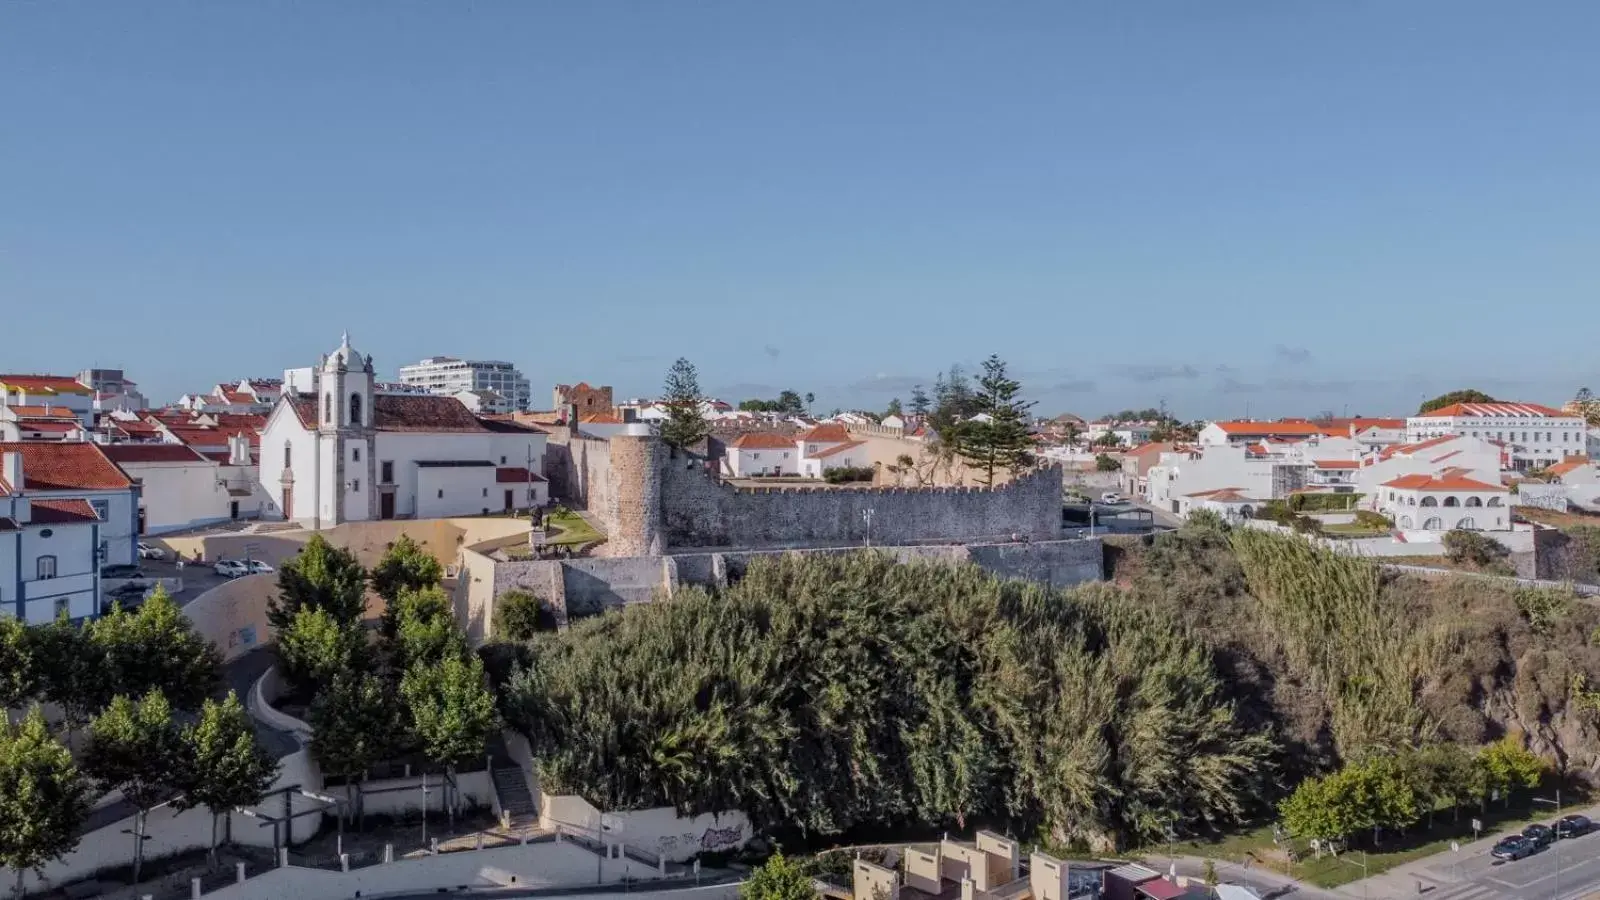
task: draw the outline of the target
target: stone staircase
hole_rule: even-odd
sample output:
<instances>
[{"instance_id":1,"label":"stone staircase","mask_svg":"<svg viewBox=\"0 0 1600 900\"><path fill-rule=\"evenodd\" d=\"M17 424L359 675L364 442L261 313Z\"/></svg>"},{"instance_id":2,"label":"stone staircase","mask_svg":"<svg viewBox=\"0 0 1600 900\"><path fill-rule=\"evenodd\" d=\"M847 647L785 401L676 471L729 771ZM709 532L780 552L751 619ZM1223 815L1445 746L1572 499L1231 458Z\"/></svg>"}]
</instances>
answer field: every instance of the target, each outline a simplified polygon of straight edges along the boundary
<instances>
[{"instance_id":1,"label":"stone staircase","mask_svg":"<svg viewBox=\"0 0 1600 900\"><path fill-rule=\"evenodd\" d=\"M525 828L536 823L539 817L539 810L522 769L515 765L500 765L491 770L492 781L502 809L509 817L513 828Z\"/></svg>"}]
</instances>

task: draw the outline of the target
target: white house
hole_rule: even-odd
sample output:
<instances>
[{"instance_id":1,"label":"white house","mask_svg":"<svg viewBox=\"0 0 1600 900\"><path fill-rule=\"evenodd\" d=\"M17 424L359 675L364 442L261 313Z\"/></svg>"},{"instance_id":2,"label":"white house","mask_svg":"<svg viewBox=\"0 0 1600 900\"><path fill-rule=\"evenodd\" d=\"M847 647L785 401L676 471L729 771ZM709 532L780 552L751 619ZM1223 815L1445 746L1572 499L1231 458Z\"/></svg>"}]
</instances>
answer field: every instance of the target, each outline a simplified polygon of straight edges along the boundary
<instances>
[{"instance_id":1,"label":"white house","mask_svg":"<svg viewBox=\"0 0 1600 900\"><path fill-rule=\"evenodd\" d=\"M1148 443L1156 426L1150 423L1138 422L1094 422L1087 425L1083 433L1084 439L1091 443L1104 440L1107 435L1115 437L1121 446L1130 448Z\"/></svg>"},{"instance_id":2,"label":"white house","mask_svg":"<svg viewBox=\"0 0 1600 900\"><path fill-rule=\"evenodd\" d=\"M727 472L734 477L794 475L800 474L800 459L801 451L794 437L770 432L755 432L741 435L727 447L725 462Z\"/></svg>"},{"instance_id":3,"label":"white house","mask_svg":"<svg viewBox=\"0 0 1600 900\"><path fill-rule=\"evenodd\" d=\"M299 376L313 385L313 392L286 394L269 417L261 437L261 482L284 518L315 528L371 519L426 518L479 514L543 504L549 495L541 472L547 435L539 429L507 420L479 418L453 397L375 393L372 359L353 350L347 336L310 376ZM301 383L286 373L285 384Z\"/></svg>"},{"instance_id":4,"label":"white house","mask_svg":"<svg viewBox=\"0 0 1600 900\"><path fill-rule=\"evenodd\" d=\"M1445 436L1467 436L1506 443L1510 448L1511 468L1521 471L1543 468L1587 452L1587 425L1582 417L1538 404L1497 402L1493 403L1457 403L1406 420L1407 440L1414 443Z\"/></svg>"},{"instance_id":5,"label":"white house","mask_svg":"<svg viewBox=\"0 0 1600 900\"><path fill-rule=\"evenodd\" d=\"M128 443L103 445L104 453L141 486L138 514L140 534L158 534L201 527L217 523L261 516L265 510L265 496L257 496L259 482L239 470L254 471L245 449L245 463L229 467L227 456L220 462L184 444L166 443ZM243 446L243 437L235 437L235 441Z\"/></svg>"},{"instance_id":6,"label":"white house","mask_svg":"<svg viewBox=\"0 0 1600 900\"><path fill-rule=\"evenodd\" d=\"M1395 445L1365 456L1356 474L1357 490L1367 498L1364 502L1376 511L1381 484L1406 475L1437 475L1448 470L1461 470L1474 479L1490 483L1499 483L1501 470L1507 467L1509 455L1506 449L1490 441L1469 436L1444 436L1413 444Z\"/></svg>"},{"instance_id":7,"label":"white house","mask_svg":"<svg viewBox=\"0 0 1600 900\"><path fill-rule=\"evenodd\" d=\"M0 408L5 408L10 414L4 418L14 421L26 418L56 418L62 409L68 410L81 426L93 427L95 390L73 378L61 376L8 374L0 376Z\"/></svg>"},{"instance_id":8,"label":"white house","mask_svg":"<svg viewBox=\"0 0 1600 900\"><path fill-rule=\"evenodd\" d=\"M844 425L836 423L825 423L817 426L799 437L795 442L799 457L799 471L801 475L814 478L822 478L829 469L870 466L865 442L853 440Z\"/></svg>"},{"instance_id":9,"label":"white house","mask_svg":"<svg viewBox=\"0 0 1600 900\"><path fill-rule=\"evenodd\" d=\"M1406 420L1399 418L1357 418L1337 418L1320 422L1319 426L1326 435L1349 437L1368 449L1375 449L1406 442Z\"/></svg>"},{"instance_id":10,"label":"white house","mask_svg":"<svg viewBox=\"0 0 1600 900\"><path fill-rule=\"evenodd\" d=\"M1306 420L1287 420L1276 422L1246 421L1216 421L1209 423L1198 432L1197 439L1201 446L1241 445L1274 439L1302 440L1322 435L1323 428Z\"/></svg>"},{"instance_id":11,"label":"white house","mask_svg":"<svg viewBox=\"0 0 1600 900\"><path fill-rule=\"evenodd\" d=\"M132 565L136 563L137 521L139 488L94 442L17 442L0 444L0 454L17 454L16 463L24 474L19 480L7 479L12 493L19 493L34 501L83 501L94 511L98 524L95 537L100 566Z\"/></svg>"},{"instance_id":12,"label":"white house","mask_svg":"<svg viewBox=\"0 0 1600 900\"><path fill-rule=\"evenodd\" d=\"M1234 486L1188 494L1180 500L1178 514L1185 519L1193 512L1202 510L1216 513L1229 523L1235 523L1255 517L1265 501L1247 496L1241 489Z\"/></svg>"},{"instance_id":13,"label":"white house","mask_svg":"<svg viewBox=\"0 0 1600 900\"><path fill-rule=\"evenodd\" d=\"M1196 450L1160 453L1159 461L1145 472L1145 490L1149 502L1175 514L1184 514L1186 498L1229 488L1252 500L1283 499L1293 493L1309 489L1342 492L1352 492L1354 478L1346 473L1355 471L1360 447L1350 438L1317 438L1291 442L1226 443L1203 445Z\"/></svg>"},{"instance_id":14,"label":"white house","mask_svg":"<svg viewBox=\"0 0 1600 900\"><path fill-rule=\"evenodd\" d=\"M1398 529L1443 532L1459 529L1464 530L1499 531L1511 530L1509 491L1502 485L1480 481L1454 469L1437 475L1419 474L1403 476L1381 484L1377 510L1393 519Z\"/></svg>"},{"instance_id":15,"label":"white house","mask_svg":"<svg viewBox=\"0 0 1600 900\"><path fill-rule=\"evenodd\" d=\"M1600 468L1588 456L1571 458L1548 468L1545 473L1555 483L1570 485L1591 485L1600 484Z\"/></svg>"},{"instance_id":16,"label":"white house","mask_svg":"<svg viewBox=\"0 0 1600 900\"><path fill-rule=\"evenodd\" d=\"M98 615L100 587L100 520L86 500L37 495L21 486L28 482L27 466L22 452L0 451L0 617L14 617L31 624L49 623L63 613L77 621Z\"/></svg>"},{"instance_id":17,"label":"white house","mask_svg":"<svg viewBox=\"0 0 1600 900\"><path fill-rule=\"evenodd\" d=\"M480 415L504 415L512 413L515 407L511 400L491 389L470 389L459 391L451 395L474 413Z\"/></svg>"}]
</instances>

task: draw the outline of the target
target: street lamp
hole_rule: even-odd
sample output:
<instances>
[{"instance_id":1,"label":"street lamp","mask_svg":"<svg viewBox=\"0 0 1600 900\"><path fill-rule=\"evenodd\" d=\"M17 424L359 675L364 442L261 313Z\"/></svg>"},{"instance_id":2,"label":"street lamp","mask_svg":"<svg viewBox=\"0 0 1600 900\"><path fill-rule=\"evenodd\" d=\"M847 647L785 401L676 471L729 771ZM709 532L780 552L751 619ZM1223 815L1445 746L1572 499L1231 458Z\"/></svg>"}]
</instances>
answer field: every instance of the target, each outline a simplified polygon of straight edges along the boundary
<instances>
[{"instance_id":1,"label":"street lamp","mask_svg":"<svg viewBox=\"0 0 1600 900\"><path fill-rule=\"evenodd\" d=\"M1555 799L1541 798L1534 798L1534 803L1544 803L1554 805L1557 820L1554 831L1552 854L1555 871L1552 897L1559 898L1560 894L1560 872L1561 806L1560 792L1559 787L1555 792Z\"/></svg>"}]
</instances>

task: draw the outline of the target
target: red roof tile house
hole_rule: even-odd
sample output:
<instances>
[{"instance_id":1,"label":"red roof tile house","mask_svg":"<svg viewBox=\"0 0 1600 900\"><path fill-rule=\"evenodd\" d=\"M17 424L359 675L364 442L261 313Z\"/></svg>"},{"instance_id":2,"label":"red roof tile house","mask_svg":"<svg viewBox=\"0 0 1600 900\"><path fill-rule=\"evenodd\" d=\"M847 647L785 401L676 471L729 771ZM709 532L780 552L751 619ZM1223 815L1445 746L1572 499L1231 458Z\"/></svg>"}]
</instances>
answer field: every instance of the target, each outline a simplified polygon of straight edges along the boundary
<instances>
[{"instance_id":1,"label":"red roof tile house","mask_svg":"<svg viewBox=\"0 0 1600 900\"><path fill-rule=\"evenodd\" d=\"M796 475L800 474L800 451L795 437L791 434L767 431L746 433L727 444L724 462L728 474L733 477L746 477Z\"/></svg>"},{"instance_id":2,"label":"red roof tile house","mask_svg":"<svg viewBox=\"0 0 1600 900\"><path fill-rule=\"evenodd\" d=\"M799 475L815 478L823 478L828 470L839 468L859 468L871 465L865 441L853 440L845 425L837 423L823 423L801 435L796 441Z\"/></svg>"},{"instance_id":3,"label":"red roof tile house","mask_svg":"<svg viewBox=\"0 0 1600 900\"><path fill-rule=\"evenodd\" d=\"M61 610L76 620L97 615L101 567L134 563L138 487L92 443L20 443L0 443L0 615L15 615L31 623L50 622Z\"/></svg>"},{"instance_id":4,"label":"red roof tile house","mask_svg":"<svg viewBox=\"0 0 1600 900\"><path fill-rule=\"evenodd\" d=\"M31 410L34 418L51 415L50 411L68 410L79 423L90 427L93 422L95 392L93 388L79 382L76 378L50 375L0 374L0 421L15 421L29 416L17 413L16 409Z\"/></svg>"},{"instance_id":5,"label":"red roof tile house","mask_svg":"<svg viewBox=\"0 0 1600 900\"><path fill-rule=\"evenodd\" d=\"M285 395L269 417L260 438L260 482L281 517L318 529L349 521L474 515L541 505L548 500L547 485L541 476L547 432L512 420L480 418L454 397L420 394L389 394L376 391L372 359L353 350L346 335L340 346L303 377L312 390Z\"/></svg>"},{"instance_id":6,"label":"red roof tile house","mask_svg":"<svg viewBox=\"0 0 1600 900\"><path fill-rule=\"evenodd\" d=\"M140 534L157 534L191 529L234 520L260 517L265 501L253 499L251 467L228 466L228 454L223 453L220 460L182 443L125 443L104 445L102 451L140 486L138 514L138 525Z\"/></svg>"},{"instance_id":7,"label":"red roof tile house","mask_svg":"<svg viewBox=\"0 0 1600 900\"><path fill-rule=\"evenodd\" d=\"M1422 531L1442 533L1457 529L1473 531L1506 531L1512 529L1508 489L1497 481L1492 483L1471 477L1465 469L1446 469L1438 474L1417 474L1401 476L1379 485L1378 510L1393 519L1400 531Z\"/></svg>"},{"instance_id":8,"label":"red roof tile house","mask_svg":"<svg viewBox=\"0 0 1600 900\"><path fill-rule=\"evenodd\" d=\"M1544 468L1587 452L1587 424L1581 416L1538 404L1506 402L1488 403L1457 403L1406 420L1407 441L1415 443L1446 436L1467 436L1505 443L1510 447L1511 469L1522 471Z\"/></svg>"}]
</instances>

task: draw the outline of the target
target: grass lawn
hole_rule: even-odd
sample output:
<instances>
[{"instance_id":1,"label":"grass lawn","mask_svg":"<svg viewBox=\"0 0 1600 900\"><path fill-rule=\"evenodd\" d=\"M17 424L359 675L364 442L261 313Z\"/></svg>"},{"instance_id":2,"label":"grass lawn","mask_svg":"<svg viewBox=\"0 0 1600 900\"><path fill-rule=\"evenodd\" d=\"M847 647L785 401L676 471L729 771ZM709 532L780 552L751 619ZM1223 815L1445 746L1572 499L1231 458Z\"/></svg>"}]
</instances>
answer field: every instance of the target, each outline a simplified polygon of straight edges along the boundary
<instances>
[{"instance_id":1,"label":"grass lawn","mask_svg":"<svg viewBox=\"0 0 1600 900\"><path fill-rule=\"evenodd\" d=\"M1319 887L1332 888L1363 878L1360 850L1345 851L1336 858L1325 853L1319 861L1306 842L1280 838L1286 844L1292 843L1300 859L1290 865L1283 851L1274 845L1271 825L1210 839L1173 843L1172 852L1264 867ZM1403 864L1448 851L1451 840L1472 841L1471 819L1476 816L1484 821L1484 837L1517 830L1534 821L1552 821L1557 818L1552 809L1531 803L1527 798L1519 798L1508 810L1491 803L1485 812L1463 807L1458 823L1448 809L1436 812L1434 829L1428 830L1425 820L1407 834L1386 836L1384 851L1366 854L1366 875L1376 875ZM1144 848L1143 854L1154 867L1164 869L1168 845L1158 844ZM1573 797L1566 809L1580 809L1587 801Z\"/></svg>"},{"instance_id":2,"label":"grass lawn","mask_svg":"<svg viewBox=\"0 0 1600 900\"><path fill-rule=\"evenodd\" d=\"M1350 523L1326 524L1322 525L1322 532L1327 535L1337 537L1380 537L1389 535L1389 529L1377 529L1352 522Z\"/></svg>"},{"instance_id":3,"label":"grass lawn","mask_svg":"<svg viewBox=\"0 0 1600 900\"><path fill-rule=\"evenodd\" d=\"M558 515L551 515L546 520L547 527L550 531L546 543L551 546L569 546L575 549L604 540L604 535L594 528L590 523L577 513L567 510ZM532 559L532 549L525 541L502 547L503 552L511 559Z\"/></svg>"},{"instance_id":4,"label":"grass lawn","mask_svg":"<svg viewBox=\"0 0 1600 900\"><path fill-rule=\"evenodd\" d=\"M1518 515L1529 521L1564 529L1582 526L1600 526L1600 516L1576 511L1561 512L1533 507L1518 507L1516 511Z\"/></svg>"}]
</instances>

